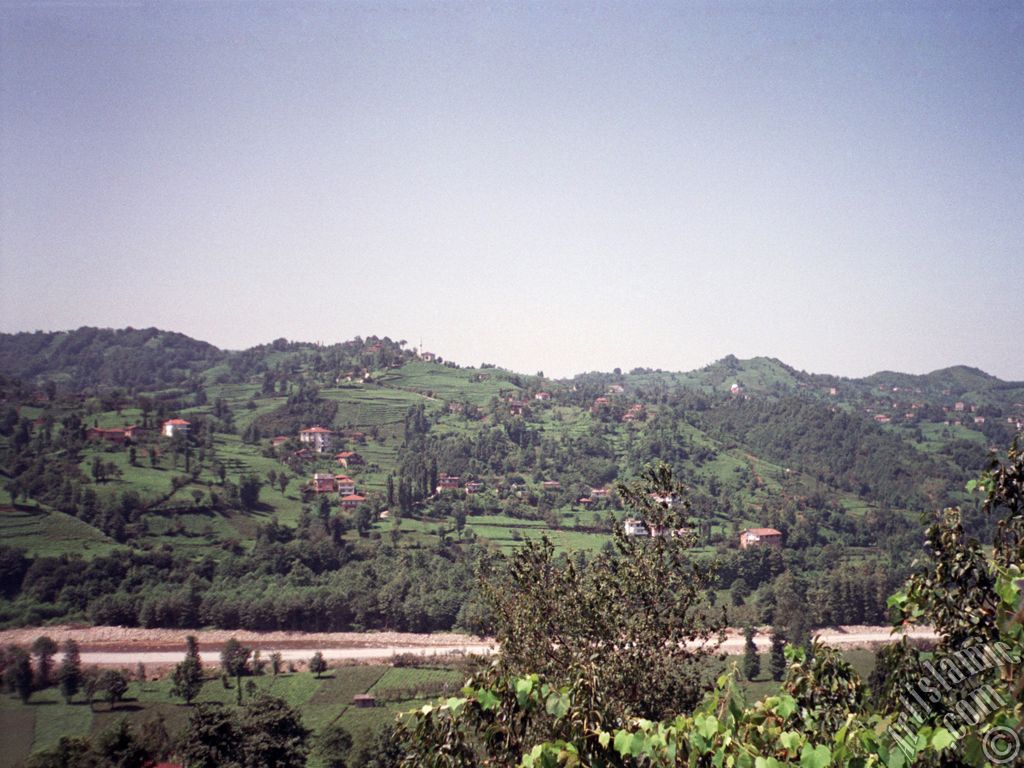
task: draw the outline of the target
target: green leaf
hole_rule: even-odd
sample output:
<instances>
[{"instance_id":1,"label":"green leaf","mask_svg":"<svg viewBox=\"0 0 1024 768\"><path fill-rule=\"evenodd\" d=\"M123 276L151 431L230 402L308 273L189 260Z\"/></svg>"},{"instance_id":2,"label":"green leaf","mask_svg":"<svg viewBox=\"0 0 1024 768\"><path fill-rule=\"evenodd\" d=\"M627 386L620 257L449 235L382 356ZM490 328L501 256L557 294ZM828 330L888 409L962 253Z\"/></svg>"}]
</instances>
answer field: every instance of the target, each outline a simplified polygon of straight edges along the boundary
<instances>
[{"instance_id":1,"label":"green leaf","mask_svg":"<svg viewBox=\"0 0 1024 768\"><path fill-rule=\"evenodd\" d=\"M931 741L931 746L937 751L941 751L945 749L957 740L951 732L944 728L938 726L932 736Z\"/></svg>"},{"instance_id":2,"label":"green leaf","mask_svg":"<svg viewBox=\"0 0 1024 768\"><path fill-rule=\"evenodd\" d=\"M515 688L517 700L520 707L525 707L528 701L534 685L534 680L531 678L523 678L516 681Z\"/></svg>"},{"instance_id":3,"label":"green leaf","mask_svg":"<svg viewBox=\"0 0 1024 768\"><path fill-rule=\"evenodd\" d=\"M824 745L820 745L812 748L810 744L805 744L801 753L800 762L801 768L826 768L830 765L832 757L831 751Z\"/></svg>"},{"instance_id":4,"label":"green leaf","mask_svg":"<svg viewBox=\"0 0 1024 768\"><path fill-rule=\"evenodd\" d=\"M788 752L795 752L802 741L802 735L796 732L788 731L780 734L779 741Z\"/></svg>"},{"instance_id":5,"label":"green leaf","mask_svg":"<svg viewBox=\"0 0 1024 768\"><path fill-rule=\"evenodd\" d=\"M789 695L782 695L778 697L779 701L775 708L777 714L784 719L788 718L795 712L797 705L796 699Z\"/></svg>"},{"instance_id":6,"label":"green leaf","mask_svg":"<svg viewBox=\"0 0 1024 768\"><path fill-rule=\"evenodd\" d=\"M553 693L547 698L546 705L546 712L557 719L563 718L569 709L569 701L568 697L560 693Z\"/></svg>"},{"instance_id":7,"label":"green leaf","mask_svg":"<svg viewBox=\"0 0 1024 768\"><path fill-rule=\"evenodd\" d=\"M706 739L711 740L717 732L719 724L717 718L711 714L704 717L699 715L694 718L695 724L699 733Z\"/></svg>"},{"instance_id":8,"label":"green leaf","mask_svg":"<svg viewBox=\"0 0 1024 768\"><path fill-rule=\"evenodd\" d=\"M494 693L487 689L481 689L476 692L476 698L481 708L485 711L489 711L494 709L499 705L500 701L499 697Z\"/></svg>"},{"instance_id":9,"label":"green leaf","mask_svg":"<svg viewBox=\"0 0 1024 768\"><path fill-rule=\"evenodd\" d=\"M610 741L610 733L604 731L598 732L598 742L602 748L607 749L608 745Z\"/></svg>"}]
</instances>

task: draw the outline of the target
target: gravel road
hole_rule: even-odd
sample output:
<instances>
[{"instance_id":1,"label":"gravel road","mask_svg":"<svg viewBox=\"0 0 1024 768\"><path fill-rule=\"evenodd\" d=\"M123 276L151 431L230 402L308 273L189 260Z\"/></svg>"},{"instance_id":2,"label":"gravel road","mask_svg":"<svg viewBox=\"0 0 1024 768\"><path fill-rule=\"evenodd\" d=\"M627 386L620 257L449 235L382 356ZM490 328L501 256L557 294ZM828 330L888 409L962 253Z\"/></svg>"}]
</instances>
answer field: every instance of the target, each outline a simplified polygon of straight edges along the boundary
<instances>
[{"instance_id":1,"label":"gravel road","mask_svg":"<svg viewBox=\"0 0 1024 768\"><path fill-rule=\"evenodd\" d=\"M449 633L421 634L389 632L343 633L258 632L219 630L161 630L115 627L82 627L52 626L0 631L0 646L14 644L27 647L39 636L44 634L59 642L72 638L80 645L82 664L112 667L133 667L139 662L156 669L173 665L183 658L185 637L191 633L197 637L205 664L216 665L221 646L231 638L260 651L264 659L277 650L285 661L306 661L318 650L329 661L387 660L397 654L440 655L455 653L488 654L498 650L493 639ZM847 626L824 629L817 633L821 640L837 648L870 648L895 640L891 628L879 626ZM729 654L743 653L744 641L741 630L730 630L720 650ZM935 633L928 628L916 628L906 633L909 637L922 640L935 639ZM771 645L767 627L754 638L759 650L766 653Z\"/></svg>"}]
</instances>

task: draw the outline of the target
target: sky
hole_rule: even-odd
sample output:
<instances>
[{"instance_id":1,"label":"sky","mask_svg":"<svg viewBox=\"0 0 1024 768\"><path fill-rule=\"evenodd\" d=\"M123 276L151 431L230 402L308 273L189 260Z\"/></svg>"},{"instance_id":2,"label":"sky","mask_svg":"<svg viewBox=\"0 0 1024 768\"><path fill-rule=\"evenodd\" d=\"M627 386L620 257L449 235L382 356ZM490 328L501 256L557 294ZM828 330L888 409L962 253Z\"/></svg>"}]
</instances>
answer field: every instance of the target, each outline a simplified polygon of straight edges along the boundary
<instances>
[{"instance_id":1,"label":"sky","mask_svg":"<svg viewBox=\"0 0 1024 768\"><path fill-rule=\"evenodd\" d=\"M0 4L0 332L102 327L161 327L236 350L278 338L332 343L361 335L391 336L466 365L484 362L554 376L636 366L688 371L723 357L767 355L809 372L861 376L884 369L921 373L956 364L973 365L1006 379L1024 380L1024 9L1021 3L612 2L17 2Z\"/></svg>"}]
</instances>

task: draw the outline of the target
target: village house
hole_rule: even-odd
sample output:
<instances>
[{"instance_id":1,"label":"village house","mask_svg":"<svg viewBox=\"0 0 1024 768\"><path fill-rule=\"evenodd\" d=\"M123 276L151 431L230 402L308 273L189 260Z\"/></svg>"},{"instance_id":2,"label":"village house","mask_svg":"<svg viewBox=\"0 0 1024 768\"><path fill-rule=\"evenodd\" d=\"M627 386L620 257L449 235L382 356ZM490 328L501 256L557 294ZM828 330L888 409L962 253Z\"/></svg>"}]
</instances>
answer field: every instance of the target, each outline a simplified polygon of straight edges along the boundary
<instances>
[{"instance_id":1,"label":"village house","mask_svg":"<svg viewBox=\"0 0 1024 768\"><path fill-rule=\"evenodd\" d=\"M768 528L751 528L741 532L739 536L740 548L744 550L752 547L765 546L781 549L782 545L782 533L776 529Z\"/></svg>"},{"instance_id":2,"label":"village house","mask_svg":"<svg viewBox=\"0 0 1024 768\"><path fill-rule=\"evenodd\" d=\"M429 352L422 352L419 356L422 361L427 362L435 362L436 358L435 353Z\"/></svg>"},{"instance_id":3,"label":"village house","mask_svg":"<svg viewBox=\"0 0 1024 768\"><path fill-rule=\"evenodd\" d=\"M958 412L963 412L965 409L965 403L962 401L957 401L954 405L954 410Z\"/></svg>"},{"instance_id":4,"label":"village house","mask_svg":"<svg viewBox=\"0 0 1024 768\"><path fill-rule=\"evenodd\" d=\"M583 506L586 507L593 503L593 499L589 497L582 497L578 499L578 503Z\"/></svg>"},{"instance_id":5,"label":"village house","mask_svg":"<svg viewBox=\"0 0 1024 768\"><path fill-rule=\"evenodd\" d=\"M883 414L877 414L873 417L875 421L883 424L891 422L891 417L887 415Z\"/></svg>"},{"instance_id":6,"label":"village house","mask_svg":"<svg viewBox=\"0 0 1024 768\"><path fill-rule=\"evenodd\" d=\"M607 397L597 397L594 402L591 409L593 413L596 413L603 408L609 407L610 403Z\"/></svg>"},{"instance_id":7,"label":"village house","mask_svg":"<svg viewBox=\"0 0 1024 768\"><path fill-rule=\"evenodd\" d=\"M365 497L354 493L343 496L340 502L341 507L345 509L351 510L356 508L365 501Z\"/></svg>"},{"instance_id":8,"label":"village house","mask_svg":"<svg viewBox=\"0 0 1024 768\"><path fill-rule=\"evenodd\" d=\"M642 520L634 518L629 518L624 521L624 532L626 536L646 536L650 534L646 526Z\"/></svg>"},{"instance_id":9,"label":"village house","mask_svg":"<svg viewBox=\"0 0 1024 768\"><path fill-rule=\"evenodd\" d=\"M275 448L285 443L289 440L289 436L279 435L271 438L271 446Z\"/></svg>"},{"instance_id":10,"label":"village house","mask_svg":"<svg viewBox=\"0 0 1024 768\"><path fill-rule=\"evenodd\" d=\"M162 435L171 438L178 434L187 434L190 429L190 422L179 418L175 418L163 422L162 429Z\"/></svg>"},{"instance_id":11,"label":"village house","mask_svg":"<svg viewBox=\"0 0 1024 768\"><path fill-rule=\"evenodd\" d=\"M730 393L735 396L743 393L743 388L737 381L731 385L730 389Z\"/></svg>"},{"instance_id":12,"label":"village house","mask_svg":"<svg viewBox=\"0 0 1024 768\"><path fill-rule=\"evenodd\" d=\"M315 493L335 492L336 488L335 478L333 474L315 473L313 477L313 489Z\"/></svg>"},{"instance_id":13,"label":"village house","mask_svg":"<svg viewBox=\"0 0 1024 768\"><path fill-rule=\"evenodd\" d=\"M644 419L645 411L643 404L635 403L625 413L622 418L622 422L633 422Z\"/></svg>"},{"instance_id":14,"label":"village house","mask_svg":"<svg viewBox=\"0 0 1024 768\"><path fill-rule=\"evenodd\" d=\"M337 463L341 466L346 467L354 466L363 464L364 462L362 458L357 452L351 451L342 451L336 454Z\"/></svg>"},{"instance_id":15,"label":"village house","mask_svg":"<svg viewBox=\"0 0 1024 768\"><path fill-rule=\"evenodd\" d=\"M618 384L608 385L606 392L608 394L620 394L624 393L624 387Z\"/></svg>"},{"instance_id":16,"label":"village house","mask_svg":"<svg viewBox=\"0 0 1024 768\"><path fill-rule=\"evenodd\" d=\"M468 494L473 494L478 493L483 490L483 483L478 481L470 481L465 484L465 489Z\"/></svg>"},{"instance_id":17,"label":"village house","mask_svg":"<svg viewBox=\"0 0 1024 768\"><path fill-rule=\"evenodd\" d=\"M345 496L355 494L356 490L356 484L353 479L345 475L334 475L334 481L337 492Z\"/></svg>"},{"instance_id":18,"label":"village house","mask_svg":"<svg viewBox=\"0 0 1024 768\"><path fill-rule=\"evenodd\" d=\"M540 401L547 401L551 399L551 394L545 391L535 393L534 399Z\"/></svg>"},{"instance_id":19,"label":"village house","mask_svg":"<svg viewBox=\"0 0 1024 768\"><path fill-rule=\"evenodd\" d=\"M118 444L122 444L129 440L135 439L138 429L135 425L122 428L106 428L92 427L86 430L86 438L89 440L100 440Z\"/></svg>"},{"instance_id":20,"label":"village house","mask_svg":"<svg viewBox=\"0 0 1024 768\"><path fill-rule=\"evenodd\" d=\"M509 399L509 410L511 415L523 415L528 407L528 403L525 401L514 399Z\"/></svg>"},{"instance_id":21,"label":"village house","mask_svg":"<svg viewBox=\"0 0 1024 768\"><path fill-rule=\"evenodd\" d=\"M299 438L302 443L309 446L318 454L331 449L334 432L318 425L313 427L301 430L299 434Z\"/></svg>"},{"instance_id":22,"label":"village house","mask_svg":"<svg viewBox=\"0 0 1024 768\"><path fill-rule=\"evenodd\" d=\"M610 490L605 487L601 487L597 488L591 488L591 498L596 499L604 499L608 498L610 494Z\"/></svg>"},{"instance_id":23,"label":"village house","mask_svg":"<svg viewBox=\"0 0 1024 768\"><path fill-rule=\"evenodd\" d=\"M561 489L561 485L559 481L555 480L547 480L542 482L542 487L544 491L556 491Z\"/></svg>"},{"instance_id":24,"label":"village house","mask_svg":"<svg viewBox=\"0 0 1024 768\"><path fill-rule=\"evenodd\" d=\"M445 490L450 490L459 489L461 484L461 480L459 476L452 476L442 472L439 476L438 483L435 490L439 493Z\"/></svg>"}]
</instances>

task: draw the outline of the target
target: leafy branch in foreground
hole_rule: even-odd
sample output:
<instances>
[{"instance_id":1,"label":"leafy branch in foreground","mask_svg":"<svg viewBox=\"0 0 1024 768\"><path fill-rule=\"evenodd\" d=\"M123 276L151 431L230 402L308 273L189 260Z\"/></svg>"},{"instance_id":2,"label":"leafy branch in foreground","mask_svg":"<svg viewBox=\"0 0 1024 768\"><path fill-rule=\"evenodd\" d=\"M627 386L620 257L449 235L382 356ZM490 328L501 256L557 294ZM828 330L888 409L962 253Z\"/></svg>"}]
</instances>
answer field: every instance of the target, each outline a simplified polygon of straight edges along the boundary
<instances>
[{"instance_id":1,"label":"leafy branch in foreground","mask_svg":"<svg viewBox=\"0 0 1024 768\"><path fill-rule=\"evenodd\" d=\"M585 570L555 559L550 543L535 545L513 558L504 581L492 581L502 642L510 644L511 656L471 680L459 696L403 715L400 730L404 767L465 768L477 765L534 767L734 766L738 768L908 766L980 766L1020 763L1024 708L1022 572L1024 519L1024 457L1014 445L1005 464L996 463L977 486L987 492L986 510L1001 517L992 558L965 536L956 511L947 511L927 531L928 560L920 563L905 588L890 599L897 628L910 623L930 623L942 638L930 660L904 641L888 648L879 660L890 673L875 693L876 710L869 709L864 685L837 652L814 642L809 651L787 647L788 675L780 691L750 705L736 682L736 669L726 673L692 711L663 714L676 691L671 684L650 698L618 677L627 669L649 680L634 664L643 657L655 665L663 658L654 628L677 627L659 607L637 606L635 624L621 608L623 597L610 573L645 579L658 576L657 565L676 565L667 539L634 544L618 539L616 556L604 556ZM912 709L906 694L911 685L924 692L923 682L937 665L963 663L967 653L977 660L982 649L999 663L984 665ZM972 688L985 691L992 706L965 718L962 706ZM632 655L625 629L636 632L646 654ZM662 595L654 584L645 584L638 593L647 597ZM668 503L657 512L670 524ZM674 572L670 567L664 578L675 587ZM523 588L524 597L501 590ZM630 563L631 552L645 565ZM645 718L644 706L658 714ZM665 475L655 470L646 479Z\"/></svg>"}]
</instances>

